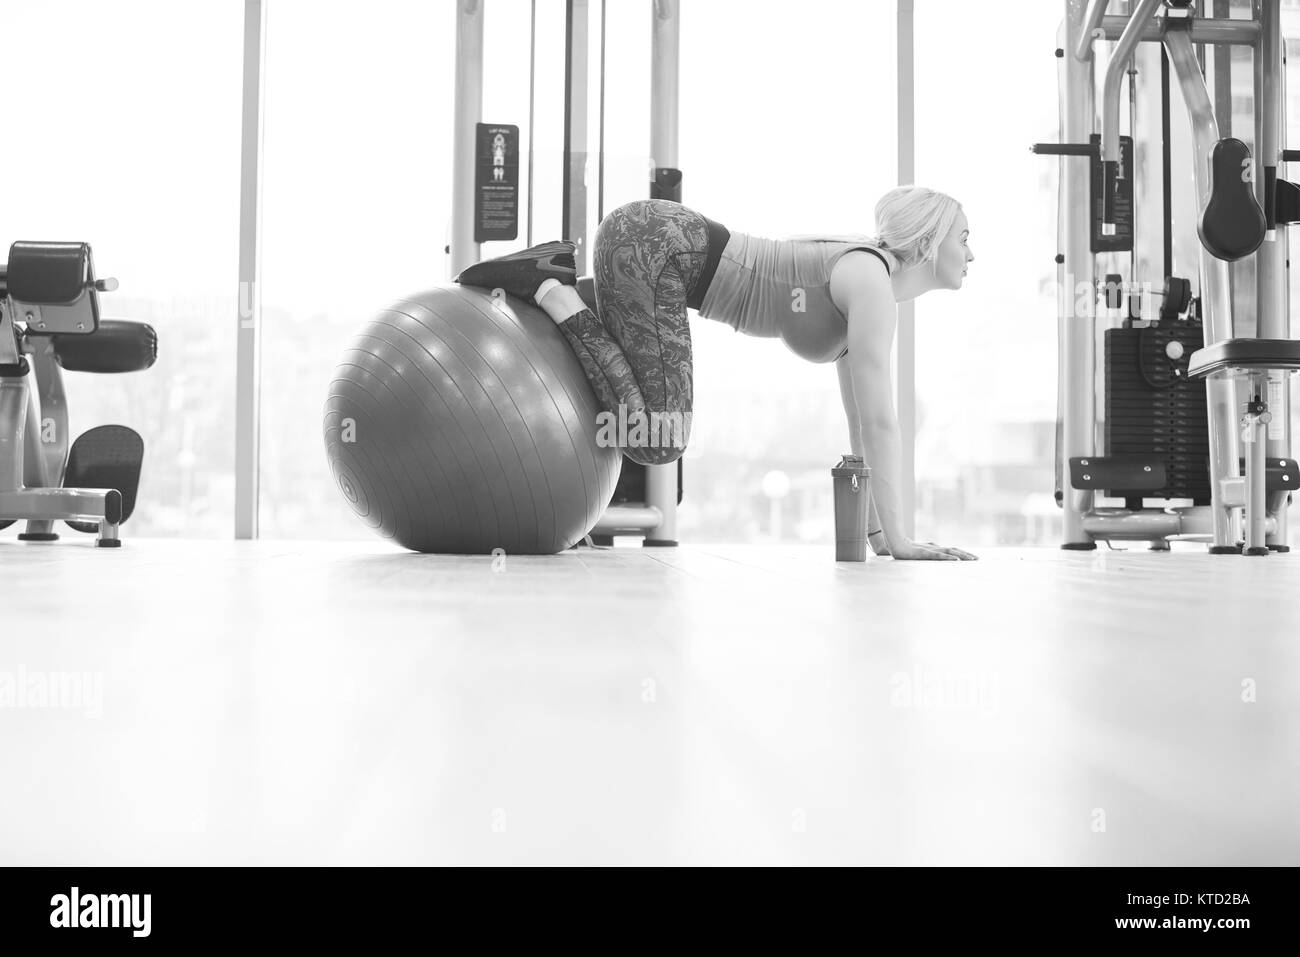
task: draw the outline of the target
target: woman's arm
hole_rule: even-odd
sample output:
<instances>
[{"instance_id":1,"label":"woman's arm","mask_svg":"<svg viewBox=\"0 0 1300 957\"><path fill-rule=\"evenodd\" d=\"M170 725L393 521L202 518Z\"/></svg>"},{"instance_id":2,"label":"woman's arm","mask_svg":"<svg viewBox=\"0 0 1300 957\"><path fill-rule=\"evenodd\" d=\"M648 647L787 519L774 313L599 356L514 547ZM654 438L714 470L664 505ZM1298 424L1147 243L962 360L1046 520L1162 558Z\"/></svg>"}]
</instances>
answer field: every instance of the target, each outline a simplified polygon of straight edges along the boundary
<instances>
[{"instance_id":1,"label":"woman's arm","mask_svg":"<svg viewBox=\"0 0 1300 957\"><path fill-rule=\"evenodd\" d=\"M887 271L878 258L862 251L842 256L831 277L831 294L848 318L848 354L839 361L841 392L851 430L856 430L856 442L851 434L854 454L862 454L871 471L872 498L879 526L891 544L905 541L898 485L900 450L897 421L894 413L890 361L898 314Z\"/></svg>"},{"instance_id":2,"label":"woman's arm","mask_svg":"<svg viewBox=\"0 0 1300 957\"><path fill-rule=\"evenodd\" d=\"M851 453L866 459L861 434L861 420L853 385L851 368L847 355L837 360L837 370L842 402L848 423ZM868 524L867 529L868 541L877 556L889 555L889 549L873 497L869 503Z\"/></svg>"},{"instance_id":3,"label":"woman's arm","mask_svg":"<svg viewBox=\"0 0 1300 957\"><path fill-rule=\"evenodd\" d=\"M874 513L870 529L883 528L889 552L896 559L928 558L954 560L974 557L960 550L912 543L905 534L901 508L900 477L901 444L893 400L891 354L897 322L897 310L886 267L877 257L865 252L849 252L836 265L831 278L831 296L848 317L848 354L840 361L846 365L841 374L841 388L852 429L855 415L862 457L871 469L871 484Z\"/></svg>"}]
</instances>

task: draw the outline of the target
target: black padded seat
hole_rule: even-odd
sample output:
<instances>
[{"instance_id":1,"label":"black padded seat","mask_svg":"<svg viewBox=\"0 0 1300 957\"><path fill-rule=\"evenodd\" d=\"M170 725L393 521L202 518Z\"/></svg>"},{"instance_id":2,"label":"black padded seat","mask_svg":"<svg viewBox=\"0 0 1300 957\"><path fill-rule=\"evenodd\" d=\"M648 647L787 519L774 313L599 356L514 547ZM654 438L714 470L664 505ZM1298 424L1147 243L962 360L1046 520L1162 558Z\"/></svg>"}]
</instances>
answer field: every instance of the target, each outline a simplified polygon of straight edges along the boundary
<instances>
[{"instance_id":1,"label":"black padded seat","mask_svg":"<svg viewBox=\"0 0 1300 957\"><path fill-rule=\"evenodd\" d=\"M1192 377L1201 377L1229 369L1254 370L1287 370L1300 371L1300 340L1276 339L1235 338L1222 341L1195 351L1189 359L1188 374Z\"/></svg>"},{"instance_id":2,"label":"black padded seat","mask_svg":"<svg viewBox=\"0 0 1300 957\"><path fill-rule=\"evenodd\" d=\"M97 330L91 335L57 335L53 337L54 349L60 365L66 370L100 373L120 373L141 371L152 367L157 357L157 334L149 324L134 321L104 319L99 321Z\"/></svg>"}]
</instances>

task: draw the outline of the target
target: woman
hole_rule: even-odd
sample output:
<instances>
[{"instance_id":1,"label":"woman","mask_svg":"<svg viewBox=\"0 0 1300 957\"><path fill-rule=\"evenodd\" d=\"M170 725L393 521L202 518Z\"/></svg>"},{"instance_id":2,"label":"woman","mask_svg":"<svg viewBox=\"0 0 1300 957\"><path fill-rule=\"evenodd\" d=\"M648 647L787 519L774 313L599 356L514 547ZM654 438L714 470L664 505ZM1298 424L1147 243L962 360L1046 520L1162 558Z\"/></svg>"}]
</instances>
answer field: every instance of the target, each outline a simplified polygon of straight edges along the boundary
<instances>
[{"instance_id":1,"label":"woman","mask_svg":"<svg viewBox=\"0 0 1300 957\"><path fill-rule=\"evenodd\" d=\"M888 192L875 207L879 237L829 237L770 240L730 231L687 207L664 200L642 200L615 209L599 224L593 249L596 314L590 311L576 290L574 246L566 242L549 243L472 266L456 277L459 283L495 288L537 303L558 325L571 344L606 411L631 424L624 453L641 464L664 464L680 457L688 439L692 401L692 375L688 307L748 335L782 339L798 356L817 363L836 362L852 448L872 469L873 498L869 534L874 553L902 560L971 560L976 557L960 549L910 541L904 534L899 499L899 433L893 404L890 362L899 303L936 289L959 289L972 257L967 219L955 199L932 190L908 185Z\"/></svg>"}]
</instances>

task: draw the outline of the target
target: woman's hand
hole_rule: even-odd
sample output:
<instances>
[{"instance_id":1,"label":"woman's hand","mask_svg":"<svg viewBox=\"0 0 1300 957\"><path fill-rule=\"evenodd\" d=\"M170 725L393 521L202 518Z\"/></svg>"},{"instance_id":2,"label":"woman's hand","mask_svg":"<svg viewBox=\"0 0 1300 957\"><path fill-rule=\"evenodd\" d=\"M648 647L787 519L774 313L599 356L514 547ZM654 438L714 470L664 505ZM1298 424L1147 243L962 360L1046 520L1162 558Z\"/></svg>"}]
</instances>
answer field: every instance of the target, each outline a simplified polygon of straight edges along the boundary
<instances>
[{"instance_id":1,"label":"woman's hand","mask_svg":"<svg viewBox=\"0 0 1300 957\"><path fill-rule=\"evenodd\" d=\"M937 545L933 543L920 543L904 540L900 545L887 546L888 552L896 560L967 561L978 560L976 556L961 549ZM876 550L876 554L881 555L882 551ZM873 549L877 548L873 542Z\"/></svg>"}]
</instances>

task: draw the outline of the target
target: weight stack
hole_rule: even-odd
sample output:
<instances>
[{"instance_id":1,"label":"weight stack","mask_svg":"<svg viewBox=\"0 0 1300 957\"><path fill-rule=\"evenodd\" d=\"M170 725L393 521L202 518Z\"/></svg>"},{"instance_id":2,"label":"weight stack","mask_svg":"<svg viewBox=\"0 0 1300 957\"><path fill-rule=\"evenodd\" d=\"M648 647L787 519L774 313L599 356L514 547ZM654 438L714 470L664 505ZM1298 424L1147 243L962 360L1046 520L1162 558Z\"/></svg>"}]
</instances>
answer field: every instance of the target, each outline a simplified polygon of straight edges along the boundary
<instances>
[{"instance_id":1,"label":"weight stack","mask_svg":"<svg viewBox=\"0 0 1300 957\"><path fill-rule=\"evenodd\" d=\"M1155 457L1165 462L1167 486L1158 490L1107 489L1111 497L1192 499L1196 505L1210 505L1209 448L1205 379L1188 379L1187 366L1191 353L1203 346L1203 328L1198 319L1145 328L1115 328L1105 332L1105 440L1107 456ZM1166 349L1171 341L1182 344L1182 358L1171 360Z\"/></svg>"}]
</instances>

